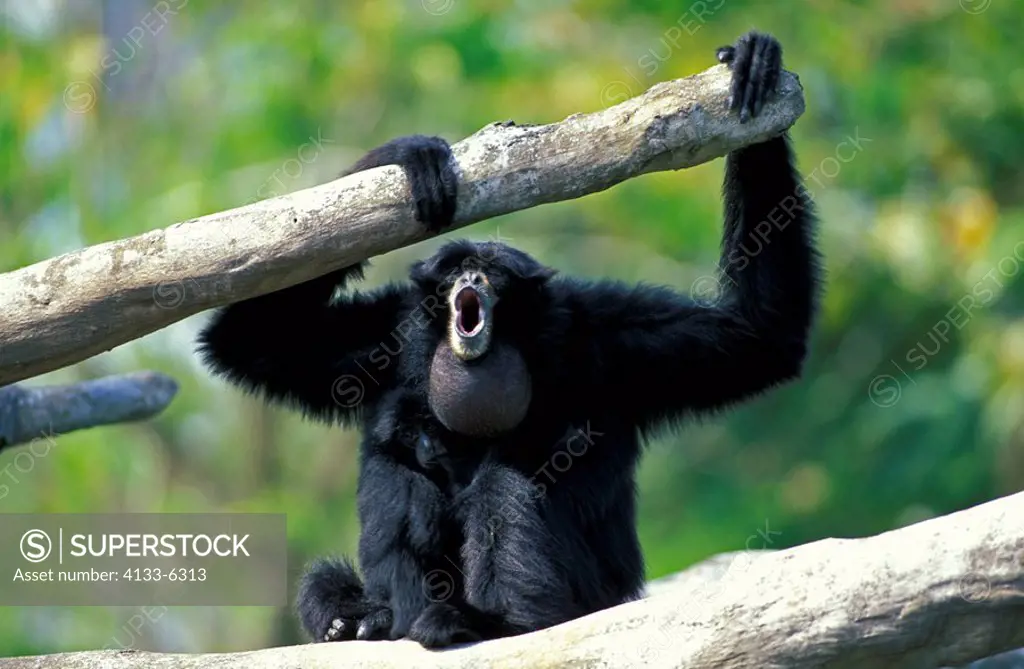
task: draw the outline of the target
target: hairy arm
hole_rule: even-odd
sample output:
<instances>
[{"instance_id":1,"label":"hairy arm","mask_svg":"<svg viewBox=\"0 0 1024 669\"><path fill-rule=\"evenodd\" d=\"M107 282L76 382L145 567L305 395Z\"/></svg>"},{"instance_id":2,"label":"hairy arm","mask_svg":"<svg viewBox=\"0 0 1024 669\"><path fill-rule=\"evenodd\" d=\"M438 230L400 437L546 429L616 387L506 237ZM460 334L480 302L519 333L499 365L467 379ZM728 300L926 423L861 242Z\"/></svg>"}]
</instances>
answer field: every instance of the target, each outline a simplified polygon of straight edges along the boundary
<instances>
[{"instance_id":1,"label":"hairy arm","mask_svg":"<svg viewBox=\"0 0 1024 669\"><path fill-rule=\"evenodd\" d=\"M698 301L667 288L646 286L630 287L616 282L556 284L570 310L576 350L585 350L600 363L581 370L581 377L601 387L612 405L644 425L691 411L713 410L751 396L800 374L819 289L818 259L813 244L814 207L800 181L786 135L730 153L727 158L724 188L725 215L718 295ZM772 37L751 33L718 53L733 69L733 103L743 119L755 115L776 84L781 65L781 49Z\"/></svg>"},{"instance_id":2,"label":"hairy arm","mask_svg":"<svg viewBox=\"0 0 1024 669\"><path fill-rule=\"evenodd\" d=\"M368 293L353 292L332 301L333 292L354 278L362 278L364 262L285 289L234 304L220 310L199 336L199 349L210 369L249 391L260 392L269 400L296 406L312 417L327 420L358 420L360 408L376 401L382 391L393 385L395 364L370 364L370 357L400 324L412 287L391 285ZM346 174L393 164L402 166L410 185L418 219L434 233L450 225L455 209L457 185L450 148L443 139L417 135L395 139L368 152Z\"/></svg>"},{"instance_id":3,"label":"hairy arm","mask_svg":"<svg viewBox=\"0 0 1024 669\"><path fill-rule=\"evenodd\" d=\"M383 370L373 369L372 380L368 374L368 358L399 322L406 288L388 286L369 293L354 292L331 303L334 288L362 275L363 265L355 265L331 274L279 291L240 302L219 311L199 336L200 352L211 369L244 389L261 393L269 400L297 407L312 417L324 420L344 420L354 417L361 406L376 399L376 394L391 383L394 364Z\"/></svg>"}]
</instances>

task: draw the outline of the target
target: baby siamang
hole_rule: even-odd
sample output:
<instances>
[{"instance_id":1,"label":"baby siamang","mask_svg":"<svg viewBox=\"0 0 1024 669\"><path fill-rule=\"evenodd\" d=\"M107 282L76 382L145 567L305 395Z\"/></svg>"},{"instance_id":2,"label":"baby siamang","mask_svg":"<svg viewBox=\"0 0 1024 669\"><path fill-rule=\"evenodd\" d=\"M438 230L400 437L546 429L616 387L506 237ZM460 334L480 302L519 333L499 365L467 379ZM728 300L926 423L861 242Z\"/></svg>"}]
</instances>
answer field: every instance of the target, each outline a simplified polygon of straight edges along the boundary
<instances>
[{"instance_id":1,"label":"baby siamang","mask_svg":"<svg viewBox=\"0 0 1024 669\"><path fill-rule=\"evenodd\" d=\"M365 292L334 293L362 276L363 264L225 308L200 335L201 349L210 368L242 387L302 410L310 417L364 427L358 490L360 576L347 560L321 560L309 568L300 585L297 606L305 630L316 640L411 638L429 647L509 635L545 628L641 596L645 570L635 527L635 471L645 435L685 417L726 407L800 375L819 289L819 262L813 243L814 216L785 135L728 154L724 181L723 292L716 302L694 301L666 287L563 278L522 252L498 243L451 242L411 268L410 282ZM351 171L390 164L401 165L411 185L417 217L434 232L451 223L458 186L449 146L441 139L417 136L397 139L368 153ZM743 122L756 115L775 91L781 70L781 46L772 36L751 32L716 54L732 71L731 107Z\"/></svg>"}]
</instances>

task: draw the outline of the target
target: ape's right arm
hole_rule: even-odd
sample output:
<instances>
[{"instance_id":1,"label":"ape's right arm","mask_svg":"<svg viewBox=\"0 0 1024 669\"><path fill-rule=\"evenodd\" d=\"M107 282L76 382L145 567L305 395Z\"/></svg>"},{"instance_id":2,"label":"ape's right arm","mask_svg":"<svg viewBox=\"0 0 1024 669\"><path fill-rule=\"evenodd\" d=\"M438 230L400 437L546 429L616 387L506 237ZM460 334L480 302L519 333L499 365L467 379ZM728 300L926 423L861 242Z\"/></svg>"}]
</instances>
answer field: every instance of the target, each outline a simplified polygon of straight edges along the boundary
<instances>
[{"instance_id":1,"label":"ape's right arm","mask_svg":"<svg viewBox=\"0 0 1024 669\"><path fill-rule=\"evenodd\" d=\"M322 420L351 419L358 415L360 407L373 402L382 390L390 386L396 363L385 366L370 363L370 356L392 332L400 320L406 288L391 285L366 294L355 292L330 303L334 288L362 275L363 264L358 264L292 287L230 305L217 314L199 336L200 352L211 369L244 389L262 393L269 400L296 406L308 415Z\"/></svg>"},{"instance_id":2,"label":"ape's right arm","mask_svg":"<svg viewBox=\"0 0 1024 669\"><path fill-rule=\"evenodd\" d=\"M378 350L400 323L411 287L388 286L369 293L354 293L331 303L332 292L352 278L362 278L364 262L295 286L234 304L220 311L199 336L200 352L212 370L249 391L262 392L268 400L294 405L310 416L325 420L339 419L350 423L359 417L361 407L371 404L394 382L395 362ZM386 165L398 165L403 169L410 186L416 218L434 233L449 227L455 212L458 186L450 146L441 138L416 135L397 138L368 152L345 175Z\"/></svg>"}]
</instances>

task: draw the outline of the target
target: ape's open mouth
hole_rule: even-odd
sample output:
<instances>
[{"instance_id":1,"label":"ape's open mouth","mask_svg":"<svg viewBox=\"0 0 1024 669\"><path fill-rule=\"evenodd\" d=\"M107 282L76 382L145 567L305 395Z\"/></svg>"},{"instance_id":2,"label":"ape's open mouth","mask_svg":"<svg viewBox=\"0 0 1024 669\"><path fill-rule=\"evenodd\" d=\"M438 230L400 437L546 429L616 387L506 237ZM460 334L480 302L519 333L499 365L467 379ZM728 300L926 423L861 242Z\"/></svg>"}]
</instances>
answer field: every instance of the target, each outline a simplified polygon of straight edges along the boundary
<instances>
[{"instance_id":1,"label":"ape's open mouth","mask_svg":"<svg viewBox=\"0 0 1024 669\"><path fill-rule=\"evenodd\" d=\"M480 294L472 287L464 287L456 296L454 303L456 311L456 325L459 335L469 337L476 336L483 328L486 316Z\"/></svg>"}]
</instances>

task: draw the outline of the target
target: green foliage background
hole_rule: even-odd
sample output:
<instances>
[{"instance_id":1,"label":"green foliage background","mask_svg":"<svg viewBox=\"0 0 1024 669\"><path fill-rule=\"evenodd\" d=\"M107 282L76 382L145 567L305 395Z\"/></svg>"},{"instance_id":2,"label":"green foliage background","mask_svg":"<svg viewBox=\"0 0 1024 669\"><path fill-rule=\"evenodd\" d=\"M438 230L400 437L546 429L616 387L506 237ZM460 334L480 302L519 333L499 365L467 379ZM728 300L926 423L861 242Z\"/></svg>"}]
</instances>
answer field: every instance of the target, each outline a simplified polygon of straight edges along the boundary
<instances>
[{"instance_id":1,"label":"green foliage background","mask_svg":"<svg viewBox=\"0 0 1024 669\"><path fill-rule=\"evenodd\" d=\"M714 64L714 49L754 26L775 33L786 47L786 67L801 76L809 107L792 132L804 172L819 204L830 284L805 378L762 399L653 443L640 473L641 533L651 578L719 552L768 545L779 548L830 536L866 536L1024 489L1024 283L1020 279L1024 243L1024 66L1019 56L1023 14L1014 0L705 1L409 0L242 2L95 0L0 3L0 272L94 243L119 238L329 180L367 149L394 136L418 132L459 139L496 120L541 123L604 107L659 81L685 76ZM64 435L48 455L15 469L16 450L0 453L1 513L287 511L293 576L311 555L355 549L354 464L359 434L304 423L296 415L264 406L208 376L191 352L204 314L32 383L65 382L147 367L172 374L182 387L172 406L155 421ZM684 289L713 269L719 239L721 160L692 170L647 176L580 200L533 209L454 233L482 239L497 234L567 272L670 283ZM231 651L300 641L289 610L262 608L169 609L136 633L129 624L134 608L0 608L0 656L124 645L178 651ZM430 242L377 259L371 281L401 278L406 264L437 246Z\"/></svg>"}]
</instances>

